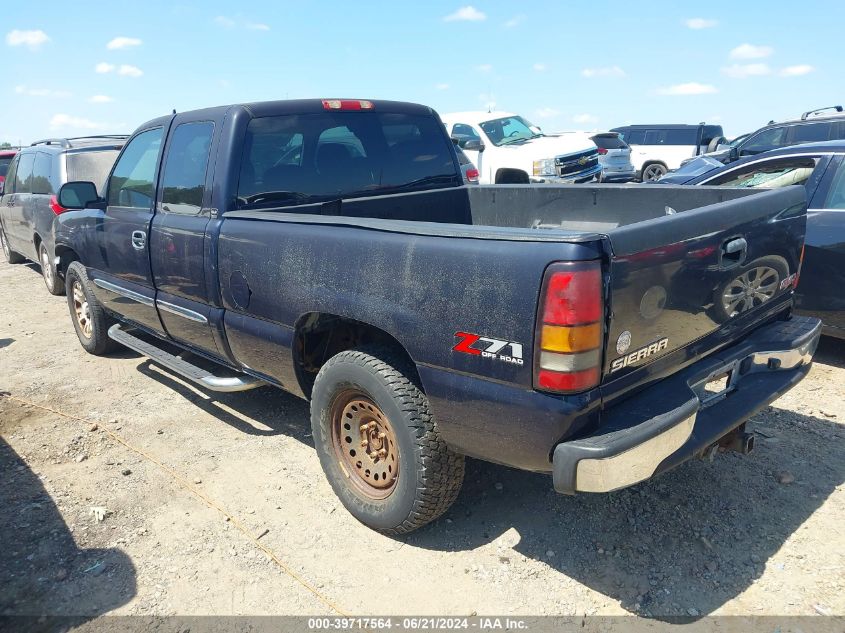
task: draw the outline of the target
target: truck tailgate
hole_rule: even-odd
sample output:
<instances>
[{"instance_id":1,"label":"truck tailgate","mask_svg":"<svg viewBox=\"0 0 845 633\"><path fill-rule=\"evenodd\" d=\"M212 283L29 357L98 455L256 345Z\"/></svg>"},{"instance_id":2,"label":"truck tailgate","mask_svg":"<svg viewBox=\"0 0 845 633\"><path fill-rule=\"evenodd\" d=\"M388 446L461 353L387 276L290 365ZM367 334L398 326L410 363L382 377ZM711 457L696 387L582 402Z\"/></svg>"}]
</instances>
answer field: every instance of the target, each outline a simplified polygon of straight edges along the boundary
<instances>
[{"instance_id":1,"label":"truck tailgate","mask_svg":"<svg viewBox=\"0 0 845 633\"><path fill-rule=\"evenodd\" d=\"M668 207L663 217L621 226L608 231L612 252L608 301L610 312L603 384L625 378L620 384L632 385L650 374L648 367L687 347L689 352L672 356L680 362L688 356L706 354L736 339L773 314L788 309L800 264L806 225L806 200L803 186L766 191L677 213Z\"/></svg>"}]
</instances>

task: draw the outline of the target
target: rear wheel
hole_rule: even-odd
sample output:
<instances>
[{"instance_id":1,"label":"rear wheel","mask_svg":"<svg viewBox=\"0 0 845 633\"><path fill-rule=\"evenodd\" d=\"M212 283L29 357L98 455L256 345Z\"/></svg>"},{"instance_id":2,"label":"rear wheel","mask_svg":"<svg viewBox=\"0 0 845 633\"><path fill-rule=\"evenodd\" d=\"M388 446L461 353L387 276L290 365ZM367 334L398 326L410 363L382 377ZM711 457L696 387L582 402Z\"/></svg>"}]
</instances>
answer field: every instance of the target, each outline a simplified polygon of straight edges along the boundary
<instances>
[{"instance_id":1,"label":"rear wheel","mask_svg":"<svg viewBox=\"0 0 845 633\"><path fill-rule=\"evenodd\" d=\"M9 246L4 230L0 227L0 242L2 242L2 248L6 259L9 264L18 264L26 260L22 255L12 250Z\"/></svg>"},{"instance_id":2,"label":"rear wheel","mask_svg":"<svg viewBox=\"0 0 845 633\"><path fill-rule=\"evenodd\" d=\"M54 295L62 295L65 291L65 286L64 282L58 275L55 267L50 258L46 245L42 242L39 247L39 260L42 271L42 275L46 286L49 292Z\"/></svg>"},{"instance_id":3,"label":"rear wheel","mask_svg":"<svg viewBox=\"0 0 845 633\"><path fill-rule=\"evenodd\" d=\"M408 533L436 519L450 507L459 493L464 473L464 458L450 450L441 437L428 407L428 400L415 381L413 368L400 356L382 349L344 351L331 358L321 369L315 381L311 405L311 420L316 449L326 476L335 493L350 513L367 526L389 535Z\"/></svg>"},{"instance_id":4,"label":"rear wheel","mask_svg":"<svg viewBox=\"0 0 845 633\"><path fill-rule=\"evenodd\" d=\"M119 344L108 337L108 328L115 323L98 301L94 294L84 266L79 262L72 262L68 268L66 276L67 298L71 318L80 343L85 350L94 355L104 355L119 348Z\"/></svg>"},{"instance_id":5,"label":"rear wheel","mask_svg":"<svg viewBox=\"0 0 845 633\"><path fill-rule=\"evenodd\" d=\"M657 163L652 163L647 165L643 168L641 180L644 182L655 181L667 173L668 169L663 164Z\"/></svg>"}]
</instances>

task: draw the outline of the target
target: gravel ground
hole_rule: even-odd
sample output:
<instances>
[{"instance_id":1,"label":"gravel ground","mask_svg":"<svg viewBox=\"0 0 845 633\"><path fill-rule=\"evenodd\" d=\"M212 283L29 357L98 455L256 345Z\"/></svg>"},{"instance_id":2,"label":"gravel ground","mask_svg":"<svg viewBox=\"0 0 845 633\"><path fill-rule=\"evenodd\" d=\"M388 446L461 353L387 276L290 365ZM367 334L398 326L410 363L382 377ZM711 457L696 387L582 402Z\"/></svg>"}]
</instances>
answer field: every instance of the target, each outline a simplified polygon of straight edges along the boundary
<instances>
[{"instance_id":1,"label":"gravel ground","mask_svg":"<svg viewBox=\"0 0 845 633\"><path fill-rule=\"evenodd\" d=\"M713 462L694 461L650 482L608 495L556 496L547 477L470 460L463 492L447 517L403 539L386 538L359 525L334 498L314 454L306 402L270 388L239 394L205 394L129 351L107 358L90 357L78 346L64 298L48 296L35 265L0 266L0 390L75 418L0 397L0 614L319 614L637 614L653 616L722 614L787 615L845 614L845 402L845 344L825 339L810 377L749 424L761 436L752 455L719 454Z\"/></svg>"}]
</instances>

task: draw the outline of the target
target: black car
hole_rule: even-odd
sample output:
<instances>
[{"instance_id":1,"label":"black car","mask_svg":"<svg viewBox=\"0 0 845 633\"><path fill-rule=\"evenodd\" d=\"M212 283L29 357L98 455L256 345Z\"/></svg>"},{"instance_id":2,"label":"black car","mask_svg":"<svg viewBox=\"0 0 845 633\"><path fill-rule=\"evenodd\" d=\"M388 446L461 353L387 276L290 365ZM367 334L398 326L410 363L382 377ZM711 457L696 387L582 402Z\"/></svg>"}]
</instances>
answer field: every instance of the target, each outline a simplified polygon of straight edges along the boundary
<instances>
[{"instance_id":1,"label":"black car","mask_svg":"<svg viewBox=\"0 0 845 633\"><path fill-rule=\"evenodd\" d=\"M64 293L64 282L56 272L55 263L50 254L53 250L53 218L66 210L57 202L57 194L61 186L68 181L80 180L93 181L99 189L103 185L114 162L127 137L126 134L90 137L45 139L34 143L18 152L9 166L3 186L0 208L0 239L7 261L14 264L28 259L39 263L48 291L59 296Z\"/></svg>"},{"instance_id":2,"label":"black car","mask_svg":"<svg viewBox=\"0 0 845 633\"><path fill-rule=\"evenodd\" d=\"M845 282L845 140L792 146L745 158L732 164L707 170L703 173L679 179L680 170L663 178L659 183L736 187L774 188L797 184L805 186L809 205L808 212L805 256L796 297L796 304L799 312L821 318L825 326L824 333L845 339L845 296L841 293Z\"/></svg>"},{"instance_id":3,"label":"black car","mask_svg":"<svg viewBox=\"0 0 845 633\"><path fill-rule=\"evenodd\" d=\"M726 164L732 163L742 158L793 145L845 139L845 109L841 105L804 112L799 119L775 123L771 122L727 149L707 154Z\"/></svg>"}]
</instances>

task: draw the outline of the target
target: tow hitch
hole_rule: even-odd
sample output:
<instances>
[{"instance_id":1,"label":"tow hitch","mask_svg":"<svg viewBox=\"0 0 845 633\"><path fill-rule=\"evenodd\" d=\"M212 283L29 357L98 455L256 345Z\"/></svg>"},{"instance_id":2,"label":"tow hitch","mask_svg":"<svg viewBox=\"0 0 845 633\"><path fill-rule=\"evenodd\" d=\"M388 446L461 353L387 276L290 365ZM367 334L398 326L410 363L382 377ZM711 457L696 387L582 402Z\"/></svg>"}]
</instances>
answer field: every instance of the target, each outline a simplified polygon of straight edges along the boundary
<instances>
[{"instance_id":1,"label":"tow hitch","mask_svg":"<svg viewBox=\"0 0 845 633\"><path fill-rule=\"evenodd\" d=\"M748 454L754 449L755 437L754 433L749 433L745 432L745 424L742 425L721 438L715 443L710 445L700 453L699 457L703 460L712 462L721 448L724 451L734 451L744 454Z\"/></svg>"}]
</instances>

